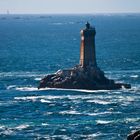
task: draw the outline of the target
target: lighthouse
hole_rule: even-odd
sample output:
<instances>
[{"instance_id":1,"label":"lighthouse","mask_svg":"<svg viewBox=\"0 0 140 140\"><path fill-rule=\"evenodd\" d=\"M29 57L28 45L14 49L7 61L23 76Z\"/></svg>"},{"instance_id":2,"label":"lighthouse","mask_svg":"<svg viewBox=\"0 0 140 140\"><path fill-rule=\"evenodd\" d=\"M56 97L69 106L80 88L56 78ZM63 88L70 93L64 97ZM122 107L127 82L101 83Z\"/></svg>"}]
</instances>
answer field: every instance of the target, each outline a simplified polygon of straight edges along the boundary
<instances>
[{"instance_id":1,"label":"lighthouse","mask_svg":"<svg viewBox=\"0 0 140 140\"><path fill-rule=\"evenodd\" d=\"M39 84L38 89L47 87L51 88L72 89L79 89L98 90L113 90L120 89L123 87L122 86L129 89L132 86L129 84L119 83L115 83L114 80L109 79L106 77L105 77L104 73L97 65L96 61L95 42L95 36L96 32L94 27L91 27L89 23L87 21L85 29L82 29L81 32L81 38L80 57L80 64L75 66L75 67L69 69L59 70L55 73L47 75L40 81L40 86Z\"/></svg>"},{"instance_id":2,"label":"lighthouse","mask_svg":"<svg viewBox=\"0 0 140 140\"><path fill-rule=\"evenodd\" d=\"M82 30L81 31L81 40L80 55L80 66L84 68L85 70L88 67L96 67L97 65L96 60L95 45L95 38L96 32L94 27L91 27L89 23L87 21L86 26L86 28Z\"/></svg>"}]
</instances>

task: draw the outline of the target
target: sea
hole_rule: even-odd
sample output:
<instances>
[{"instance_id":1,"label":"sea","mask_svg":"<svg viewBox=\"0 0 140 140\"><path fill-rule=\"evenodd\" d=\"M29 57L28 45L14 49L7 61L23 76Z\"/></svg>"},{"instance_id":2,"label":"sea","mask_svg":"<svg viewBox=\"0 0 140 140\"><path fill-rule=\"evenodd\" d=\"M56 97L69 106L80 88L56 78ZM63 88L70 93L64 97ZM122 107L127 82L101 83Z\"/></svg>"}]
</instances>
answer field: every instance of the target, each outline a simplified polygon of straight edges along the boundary
<instances>
[{"instance_id":1,"label":"sea","mask_svg":"<svg viewBox=\"0 0 140 140\"><path fill-rule=\"evenodd\" d=\"M0 15L0 140L123 140L127 139L127 135L133 131L140 129L140 14L133 14L101 14L61 15ZM47 88L38 90L37 88L41 79L46 75L57 71L57 70L69 68L79 64L80 38L80 30L85 28L85 23L88 21L96 30L96 51L97 63L101 70L103 70L108 78L113 79L117 82L122 82L131 84L132 88L128 89L123 88L119 90L84 90L74 89L76 90L53 89Z\"/></svg>"}]
</instances>

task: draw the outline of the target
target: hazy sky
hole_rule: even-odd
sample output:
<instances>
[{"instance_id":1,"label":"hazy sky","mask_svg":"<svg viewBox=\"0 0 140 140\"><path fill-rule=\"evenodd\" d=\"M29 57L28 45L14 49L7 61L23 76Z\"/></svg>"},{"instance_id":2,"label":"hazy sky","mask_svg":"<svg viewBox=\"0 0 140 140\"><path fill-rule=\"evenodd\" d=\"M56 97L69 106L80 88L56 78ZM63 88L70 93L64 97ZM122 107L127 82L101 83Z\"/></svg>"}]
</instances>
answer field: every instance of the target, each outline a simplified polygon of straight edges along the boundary
<instances>
[{"instance_id":1,"label":"hazy sky","mask_svg":"<svg viewBox=\"0 0 140 140\"><path fill-rule=\"evenodd\" d=\"M11 12L9 13L23 13L28 13L35 14L33 13L39 14L44 13L42 14L57 13L112 13L116 12L114 13L139 12L140 14L140 0L0 0L0 13L3 14L8 10Z\"/></svg>"}]
</instances>

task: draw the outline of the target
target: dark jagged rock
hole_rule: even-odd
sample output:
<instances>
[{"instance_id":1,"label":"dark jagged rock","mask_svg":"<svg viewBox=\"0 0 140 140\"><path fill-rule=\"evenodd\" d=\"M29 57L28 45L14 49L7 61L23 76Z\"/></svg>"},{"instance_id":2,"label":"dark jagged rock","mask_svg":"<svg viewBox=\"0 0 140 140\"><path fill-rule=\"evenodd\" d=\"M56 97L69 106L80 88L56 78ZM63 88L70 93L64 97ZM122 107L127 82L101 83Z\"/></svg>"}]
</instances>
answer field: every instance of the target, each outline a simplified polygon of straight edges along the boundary
<instances>
[{"instance_id":1,"label":"dark jagged rock","mask_svg":"<svg viewBox=\"0 0 140 140\"><path fill-rule=\"evenodd\" d=\"M131 85L129 84L119 83L115 83L114 80L111 80L105 77L104 72L100 70L100 69L97 65L96 61L95 44L95 35L96 33L95 28L92 27L91 28L89 23L87 23L85 29L81 30L81 40L80 59L80 64L74 67L74 68L63 70L58 70L56 73L45 76L40 82L39 89L42 88L48 87L51 88L56 88L75 89L80 89L99 90L107 90L120 89L123 87L127 88L131 88Z\"/></svg>"},{"instance_id":2,"label":"dark jagged rock","mask_svg":"<svg viewBox=\"0 0 140 140\"><path fill-rule=\"evenodd\" d=\"M93 69L95 70L84 70L82 67L78 66L80 67L75 67L72 69L64 70L60 70L53 74L48 75L42 79L38 88L46 88L44 87L57 88L74 89L82 89L99 90L105 90L120 89L123 87L128 88L132 87L128 84L119 83L115 83L114 80L107 79L104 75L103 71L102 71L98 68Z\"/></svg>"},{"instance_id":3,"label":"dark jagged rock","mask_svg":"<svg viewBox=\"0 0 140 140\"><path fill-rule=\"evenodd\" d=\"M140 140L140 130L133 132L132 134L128 135L127 140Z\"/></svg>"}]
</instances>

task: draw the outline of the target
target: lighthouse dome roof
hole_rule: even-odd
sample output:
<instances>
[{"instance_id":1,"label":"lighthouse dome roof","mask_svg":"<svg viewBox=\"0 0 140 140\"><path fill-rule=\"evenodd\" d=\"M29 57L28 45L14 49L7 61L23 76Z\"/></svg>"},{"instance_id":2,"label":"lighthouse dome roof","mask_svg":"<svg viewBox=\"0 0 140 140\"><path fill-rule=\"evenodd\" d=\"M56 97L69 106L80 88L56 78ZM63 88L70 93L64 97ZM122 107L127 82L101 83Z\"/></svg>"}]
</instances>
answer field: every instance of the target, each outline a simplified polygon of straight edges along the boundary
<instances>
[{"instance_id":1,"label":"lighthouse dome roof","mask_svg":"<svg viewBox=\"0 0 140 140\"><path fill-rule=\"evenodd\" d=\"M89 35L94 34L95 36L96 32L95 27L91 26L90 25L88 21L86 24L86 27L85 28L81 30L81 34L91 34Z\"/></svg>"}]
</instances>

